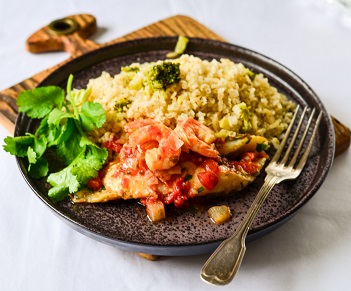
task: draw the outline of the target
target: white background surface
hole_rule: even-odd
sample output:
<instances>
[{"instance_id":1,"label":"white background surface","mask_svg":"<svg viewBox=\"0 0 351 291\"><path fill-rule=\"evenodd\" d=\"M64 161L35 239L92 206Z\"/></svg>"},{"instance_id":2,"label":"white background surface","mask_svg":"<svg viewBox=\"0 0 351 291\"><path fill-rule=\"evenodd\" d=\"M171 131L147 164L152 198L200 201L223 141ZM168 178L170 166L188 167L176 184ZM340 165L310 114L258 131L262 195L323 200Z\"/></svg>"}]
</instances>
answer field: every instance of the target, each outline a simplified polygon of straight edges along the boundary
<instances>
[{"instance_id":1,"label":"white background surface","mask_svg":"<svg viewBox=\"0 0 351 291\"><path fill-rule=\"evenodd\" d=\"M251 0L244 1L224 0L215 1L205 0L142 0L106 1L72 0L68 1L10 0L0 0L0 91L56 64L69 57L66 53L51 53L36 55L25 52L25 42L27 37L53 20L72 14L91 13L97 18L99 30L91 39L101 44L159 20L178 14L183 14L192 17L232 43L258 51L280 62L291 69L306 81L317 93L331 114L350 127L351 89L351 25L336 8L329 10L322 0L271 0L267 1ZM145 260L133 254L97 242L74 231L52 214L38 198L31 192L19 173L14 158L0 148L0 290L213 290L217 288L200 281L199 272L208 256L182 257L167 257L154 262ZM238 275L229 286L221 287L222 290L351 290L351 178L351 156L349 151L336 158L325 182L315 196L294 218L274 232L248 245L246 255ZM8 133L0 125L0 142Z\"/></svg>"}]
</instances>

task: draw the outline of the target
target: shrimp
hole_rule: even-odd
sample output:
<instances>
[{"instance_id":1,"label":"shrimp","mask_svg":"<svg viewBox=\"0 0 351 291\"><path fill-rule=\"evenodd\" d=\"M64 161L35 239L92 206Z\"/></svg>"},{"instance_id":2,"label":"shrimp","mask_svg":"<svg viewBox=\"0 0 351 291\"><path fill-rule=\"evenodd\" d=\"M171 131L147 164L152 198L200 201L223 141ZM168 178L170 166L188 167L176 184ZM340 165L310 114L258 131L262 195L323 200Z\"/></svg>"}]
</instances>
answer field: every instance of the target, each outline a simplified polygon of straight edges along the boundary
<instances>
[{"instance_id":1,"label":"shrimp","mask_svg":"<svg viewBox=\"0 0 351 291\"><path fill-rule=\"evenodd\" d=\"M138 119L127 123L124 127L124 131L128 133L131 133L140 128L149 125L163 125L162 123L153 119Z\"/></svg>"},{"instance_id":2,"label":"shrimp","mask_svg":"<svg viewBox=\"0 0 351 291\"><path fill-rule=\"evenodd\" d=\"M176 135L174 131L161 123L155 122L150 124L143 126L133 131L129 136L128 147L137 148L141 152L145 152L145 163L151 171L169 169L175 165L176 165L179 160L183 143L181 139Z\"/></svg>"},{"instance_id":3,"label":"shrimp","mask_svg":"<svg viewBox=\"0 0 351 291\"><path fill-rule=\"evenodd\" d=\"M179 119L176 127L174 131L184 143L184 150L188 151L189 149L202 155L207 157L216 158L219 156L219 152L215 148L213 143L216 139L216 138L212 130L207 127L196 120L192 118L186 118L184 119Z\"/></svg>"}]
</instances>

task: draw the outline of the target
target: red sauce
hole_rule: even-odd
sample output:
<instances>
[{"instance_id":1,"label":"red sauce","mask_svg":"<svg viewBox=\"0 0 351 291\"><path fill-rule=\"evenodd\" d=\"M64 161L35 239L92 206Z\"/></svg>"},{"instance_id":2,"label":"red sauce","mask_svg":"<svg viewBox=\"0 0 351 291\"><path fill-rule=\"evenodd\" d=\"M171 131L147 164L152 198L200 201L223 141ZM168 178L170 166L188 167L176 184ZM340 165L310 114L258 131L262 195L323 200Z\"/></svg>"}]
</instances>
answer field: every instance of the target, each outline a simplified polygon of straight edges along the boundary
<instances>
[{"instance_id":1,"label":"red sauce","mask_svg":"<svg viewBox=\"0 0 351 291\"><path fill-rule=\"evenodd\" d=\"M241 155L241 157L240 161L232 161L230 162L237 170L242 169L247 173L250 174L254 174L258 172L259 165L257 163L259 159L268 157L266 153L264 152L246 152Z\"/></svg>"},{"instance_id":2,"label":"red sauce","mask_svg":"<svg viewBox=\"0 0 351 291\"><path fill-rule=\"evenodd\" d=\"M90 179L87 184L87 185L91 190L96 191L100 190L103 186L102 180L106 173L107 168L105 167L99 171L99 172L97 177L95 178Z\"/></svg>"},{"instance_id":3,"label":"red sauce","mask_svg":"<svg viewBox=\"0 0 351 291\"><path fill-rule=\"evenodd\" d=\"M116 142L116 138L115 138L112 140L107 141L103 144L106 149L107 147L107 149L117 153L121 153L120 152L122 148L122 144L120 144Z\"/></svg>"},{"instance_id":4,"label":"red sauce","mask_svg":"<svg viewBox=\"0 0 351 291\"><path fill-rule=\"evenodd\" d=\"M90 179L87 184L87 185L91 190L96 191L100 190L102 187L103 186L101 178L98 175L98 177Z\"/></svg>"},{"instance_id":5,"label":"red sauce","mask_svg":"<svg viewBox=\"0 0 351 291\"><path fill-rule=\"evenodd\" d=\"M188 199L188 195L190 188L190 183L183 178L185 177L178 177L173 182L172 189L173 189L172 193L168 195L164 201L165 204L169 204L173 202L176 207L180 207L185 205L185 203Z\"/></svg>"}]
</instances>

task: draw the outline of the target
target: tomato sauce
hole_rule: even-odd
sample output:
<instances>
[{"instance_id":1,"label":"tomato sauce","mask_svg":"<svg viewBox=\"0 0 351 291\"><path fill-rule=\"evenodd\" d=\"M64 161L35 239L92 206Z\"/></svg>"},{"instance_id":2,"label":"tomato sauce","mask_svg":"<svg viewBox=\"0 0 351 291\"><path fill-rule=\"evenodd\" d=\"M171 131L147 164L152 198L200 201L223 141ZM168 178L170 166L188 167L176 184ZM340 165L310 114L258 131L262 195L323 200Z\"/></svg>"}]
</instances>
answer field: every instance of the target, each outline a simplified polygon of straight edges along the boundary
<instances>
[{"instance_id":1,"label":"tomato sauce","mask_svg":"<svg viewBox=\"0 0 351 291\"><path fill-rule=\"evenodd\" d=\"M101 189L103 185L102 182L101 178L98 175L98 177L90 179L87 184L88 187L93 191L97 191Z\"/></svg>"},{"instance_id":2,"label":"tomato sauce","mask_svg":"<svg viewBox=\"0 0 351 291\"><path fill-rule=\"evenodd\" d=\"M187 202L190 188L190 184L189 181L185 180L184 177L179 177L175 178L171 183L169 183L173 190L163 201L165 204L169 204L173 202L176 207L180 207L187 206L185 202Z\"/></svg>"},{"instance_id":3,"label":"tomato sauce","mask_svg":"<svg viewBox=\"0 0 351 291\"><path fill-rule=\"evenodd\" d=\"M103 143L104 147L116 153L120 153L121 150L123 146L122 144L116 142L116 138L112 139L114 140L110 140Z\"/></svg>"},{"instance_id":4,"label":"tomato sauce","mask_svg":"<svg viewBox=\"0 0 351 291\"><path fill-rule=\"evenodd\" d=\"M234 168L238 170L242 169L247 173L252 175L257 173L259 169L259 165L257 163L258 160L262 158L268 158L267 154L264 152L246 152L241 155L241 157L240 161L231 161L230 163Z\"/></svg>"}]
</instances>

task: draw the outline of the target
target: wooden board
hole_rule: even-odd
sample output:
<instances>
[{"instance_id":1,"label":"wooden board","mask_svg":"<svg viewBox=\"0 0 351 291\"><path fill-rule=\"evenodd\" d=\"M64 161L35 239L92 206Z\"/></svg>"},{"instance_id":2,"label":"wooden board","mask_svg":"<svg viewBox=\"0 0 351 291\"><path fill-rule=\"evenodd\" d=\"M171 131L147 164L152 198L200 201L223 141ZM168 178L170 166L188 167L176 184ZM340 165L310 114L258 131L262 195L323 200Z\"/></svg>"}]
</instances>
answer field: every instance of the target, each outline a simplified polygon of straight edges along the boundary
<instances>
[{"instance_id":1,"label":"wooden board","mask_svg":"<svg viewBox=\"0 0 351 291\"><path fill-rule=\"evenodd\" d=\"M73 59L85 53L99 48L111 44L139 38L165 36L172 36L185 35L189 37L211 38L215 40L226 41L209 29L190 17L179 15L162 20L104 44L98 44L89 40L88 37L95 32L97 25L95 17L87 14L78 14L69 16L52 22L48 25L42 28L29 37L26 43L27 50L33 53L38 53L52 51L68 51L71 55L67 60L53 67L38 73L31 77L0 92L0 122L12 134L14 130L14 124L18 113L16 103L16 99L20 91L34 88L51 73L64 64ZM348 149L350 145L351 130L344 125L332 116L336 137L336 156Z\"/></svg>"}]
</instances>

